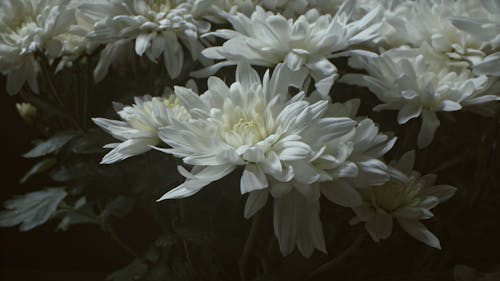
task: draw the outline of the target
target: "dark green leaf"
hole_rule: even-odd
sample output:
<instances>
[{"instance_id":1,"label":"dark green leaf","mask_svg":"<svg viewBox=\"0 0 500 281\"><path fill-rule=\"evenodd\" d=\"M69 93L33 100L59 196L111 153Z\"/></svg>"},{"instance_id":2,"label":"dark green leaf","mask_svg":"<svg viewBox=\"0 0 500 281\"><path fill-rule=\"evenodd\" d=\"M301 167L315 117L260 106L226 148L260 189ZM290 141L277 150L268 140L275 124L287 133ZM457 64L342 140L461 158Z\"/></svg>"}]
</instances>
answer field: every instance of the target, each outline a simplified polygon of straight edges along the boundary
<instances>
[{"instance_id":1,"label":"dark green leaf","mask_svg":"<svg viewBox=\"0 0 500 281\"><path fill-rule=\"evenodd\" d=\"M66 191L62 188L51 188L39 191L38 191L15 197L6 201L4 205L7 210L0 212L0 226L4 227L8 227L20 224L20 231L26 231L44 223L51 217L56 210L58 206L67 195Z\"/></svg>"},{"instance_id":2,"label":"dark green leaf","mask_svg":"<svg viewBox=\"0 0 500 281\"><path fill-rule=\"evenodd\" d=\"M75 137L76 133L71 131L69 132L65 132L57 134L49 139L42 142L37 145L31 150L23 155L23 157L28 158L34 158L43 156L54 152L58 150L71 140L71 139Z\"/></svg>"},{"instance_id":3,"label":"dark green leaf","mask_svg":"<svg viewBox=\"0 0 500 281\"><path fill-rule=\"evenodd\" d=\"M48 170L54 166L57 162L58 161L54 158L49 158L41 161L37 163L20 179L20 183L24 183L30 178L36 174L41 173Z\"/></svg>"}]
</instances>

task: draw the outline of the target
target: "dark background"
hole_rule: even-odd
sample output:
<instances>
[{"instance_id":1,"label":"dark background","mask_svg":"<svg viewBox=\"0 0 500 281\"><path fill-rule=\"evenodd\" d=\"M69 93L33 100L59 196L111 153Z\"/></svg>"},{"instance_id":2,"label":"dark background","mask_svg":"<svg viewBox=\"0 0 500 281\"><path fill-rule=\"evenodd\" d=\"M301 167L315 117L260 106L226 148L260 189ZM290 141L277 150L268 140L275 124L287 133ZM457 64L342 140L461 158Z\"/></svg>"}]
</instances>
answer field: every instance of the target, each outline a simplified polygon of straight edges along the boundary
<instances>
[{"instance_id":1,"label":"dark background","mask_svg":"<svg viewBox=\"0 0 500 281\"><path fill-rule=\"evenodd\" d=\"M130 261L130 257L100 230L96 225L75 225L65 232L55 230L57 225L54 221L49 223L27 232L19 232L18 227L6 228L0 228L0 280L9 281L64 281L85 281L104 280L107 275L114 270L122 267ZM5 77L0 76L0 90L1 138L2 156L0 194L0 201L3 202L14 195L26 193L47 185L43 178L36 177L24 184L19 184L19 180L23 175L37 160L25 159L20 156L31 148L30 142L38 137L36 130L28 125L21 119L16 110L15 103L21 100L19 96L9 96L6 92ZM135 233L128 233L127 236L133 236Z\"/></svg>"}]
</instances>

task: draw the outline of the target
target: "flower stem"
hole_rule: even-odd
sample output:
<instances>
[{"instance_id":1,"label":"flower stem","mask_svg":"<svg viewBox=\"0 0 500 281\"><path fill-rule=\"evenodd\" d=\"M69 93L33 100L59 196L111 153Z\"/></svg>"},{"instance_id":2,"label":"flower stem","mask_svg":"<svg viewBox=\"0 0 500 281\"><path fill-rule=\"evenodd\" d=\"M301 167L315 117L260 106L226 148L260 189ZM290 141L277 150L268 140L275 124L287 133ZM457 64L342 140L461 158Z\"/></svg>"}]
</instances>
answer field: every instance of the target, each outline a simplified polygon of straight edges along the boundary
<instances>
[{"instance_id":1,"label":"flower stem","mask_svg":"<svg viewBox=\"0 0 500 281\"><path fill-rule=\"evenodd\" d=\"M241 281L245 281L249 280L247 274L246 266L248 262L248 259L254 246L261 223L263 215L263 210L261 210L255 214L250 228L248 237L245 243L242 254L238 262L240 277Z\"/></svg>"},{"instance_id":2,"label":"flower stem","mask_svg":"<svg viewBox=\"0 0 500 281\"><path fill-rule=\"evenodd\" d=\"M105 232L109 234L110 238L116 242L120 247L132 256L136 258L138 257L137 253L124 242L117 234L111 225L107 223L104 223L103 225L102 223L102 227Z\"/></svg>"},{"instance_id":3,"label":"flower stem","mask_svg":"<svg viewBox=\"0 0 500 281\"><path fill-rule=\"evenodd\" d=\"M332 268L349 256L355 252L363 243L365 239L366 235L366 234L362 233L357 239L352 242L353 243L337 256L331 260L323 264L310 273L306 280L311 280L316 277Z\"/></svg>"}]
</instances>

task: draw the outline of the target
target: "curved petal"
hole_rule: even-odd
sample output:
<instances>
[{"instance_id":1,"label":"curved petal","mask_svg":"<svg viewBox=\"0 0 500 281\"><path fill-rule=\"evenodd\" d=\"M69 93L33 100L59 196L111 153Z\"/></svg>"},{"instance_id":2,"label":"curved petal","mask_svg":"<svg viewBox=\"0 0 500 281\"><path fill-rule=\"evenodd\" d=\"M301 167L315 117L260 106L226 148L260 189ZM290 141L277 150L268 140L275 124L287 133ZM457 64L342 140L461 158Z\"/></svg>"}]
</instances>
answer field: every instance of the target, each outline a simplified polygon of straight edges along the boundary
<instances>
[{"instance_id":1,"label":"curved petal","mask_svg":"<svg viewBox=\"0 0 500 281\"><path fill-rule=\"evenodd\" d=\"M422 113L422 122L420 130L418 136L418 147L420 148L424 148L431 144L432 141L434 137L435 132L439 126L440 122L435 112L424 110Z\"/></svg>"},{"instance_id":2,"label":"curved petal","mask_svg":"<svg viewBox=\"0 0 500 281\"><path fill-rule=\"evenodd\" d=\"M416 220L399 219L398 221L401 227L409 234L416 239L426 244L431 247L438 249L441 249L440 240L423 225L423 224Z\"/></svg>"}]
</instances>

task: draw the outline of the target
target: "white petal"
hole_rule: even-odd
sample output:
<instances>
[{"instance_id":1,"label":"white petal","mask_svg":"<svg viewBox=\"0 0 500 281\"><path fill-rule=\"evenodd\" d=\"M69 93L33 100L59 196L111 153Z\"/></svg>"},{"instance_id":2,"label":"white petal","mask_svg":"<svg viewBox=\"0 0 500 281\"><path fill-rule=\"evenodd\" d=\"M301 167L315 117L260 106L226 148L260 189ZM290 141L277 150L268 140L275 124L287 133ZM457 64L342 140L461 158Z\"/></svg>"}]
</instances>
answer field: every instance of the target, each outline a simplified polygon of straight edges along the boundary
<instances>
[{"instance_id":1,"label":"white petal","mask_svg":"<svg viewBox=\"0 0 500 281\"><path fill-rule=\"evenodd\" d=\"M294 180L298 181L298 182L306 184L310 184L315 182L319 180L320 176L320 175L313 166L309 163L305 161L299 161L301 160L297 161L293 161L291 164L294 170Z\"/></svg>"},{"instance_id":2,"label":"white petal","mask_svg":"<svg viewBox=\"0 0 500 281\"><path fill-rule=\"evenodd\" d=\"M285 148L279 153L279 156L280 160L284 161L288 161L301 160L311 155L311 148L306 144L302 142L296 141L289 141L284 144Z\"/></svg>"},{"instance_id":3,"label":"white petal","mask_svg":"<svg viewBox=\"0 0 500 281\"><path fill-rule=\"evenodd\" d=\"M420 148L424 148L428 146L432 141L434 137L435 132L439 126L440 122L435 112L427 111L429 110L424 110L422 113L422 123L418 137L418 147Z\"/></svg>"},{"instance_id":4,"label":"white petal","mask_svg":"<svg viewBox=\"0 0 500 281\"><path fill-rule=\"evenodd\" d=\"M419 221L415 220L399 219L398 221L401 227L409 234L416 239L426 244L431 247L438 249L442 249L438 238L432 233L422 224Z\"/></svg>"},{"instance_id":5,"label":"white petal","mask_svg":"<svg viewBox=\"0 0 500 281\"><path fill-rule=\"evenodd\" d=\"M324 196L332 202L344 207L353 207L360 206L363 202L359 192L346 182L341 180L337 181L322 183L321 187L321 191Z\"/></svg>"},{"instance_id":6,"label":"white petal","mask_svg":"<svg viewBox=\"0 0 500 281\"><path fill-rule=\"evenodd\" d=\"M271 187L271 195L275 198L280 198L285 195L289 193L293 188L292 184L287 182L275 182L277 183L273 183Z\"/></svg>"},{"instance_id":7,"label":"white petal","mask_svg":"<svg viewBox=\"0 0 500 281\"><path fill-rule=\"evenodd\" d=\"M401 156L401 157L396 163L394 166L406 174L409 174L412 170L414 165L415 159L415 150L410 150Z\"/></svg>"},{"instance_id":8,"label":"white petal","mask_svg":"<svg viewBox=\"0 0 500 281\"><path fill-rule=\"evenodd\" d=\"M443 111L456 111L461 109L463 107L458 103L450 100L446 100L442 102L441 109Z\"/></svg>"},{"instance_id":9,"label":"white petal","mask_svg":"<svg viewBox=\"0 0 500 281\"><path fill-rule=\"evenodd\" d=\"M294 52L289 52L287 56L285 57L284 62L287 66L289 68L293 71L298 71L304 63L305 62L305 58L303 56L299 55Z\"/></svg>"},{"instance_id":10,"label":"white petal","mask_svg":"<svg viewBox=\"0 0 500 281\"><path fill-rule=\"evenodd\" d=\"M268 183L267 178L262 169L259 165L253 164L247 164L244 170L241 178L240 185L241 195L251 191L264 189L268 187Z\"/></svg>"},{"instance_id":11,"label":"white petal","mask_svg":"<svg viewBox=\"0 0 500 281\"><path fill-rule=\"evenodd\" d=\"M179 168L179 171L188 176L185 182L163 195L158 201L169 199L173 199L184 198L192 195L196 193L204 187L212 182L220 179L232 172L235 168L235 166L229 165L222 166L194 167L192 172L189 173L181 168Z\"/></svg>"},{"instance_id":12,"label":"white petal","mask_svg":"<svg viewBox=\"0 0 500 281\"><path fill-rule=\"evenodd\" d=\"M404 124L409 120L415 118L419 116L421 112L421 107L416 105L408 104L409 105L404 105L398 113L398 123L400 124Z\"/></svg>"},{"instance_id":13,"label":"white petal","mask_svg":"<svg viewBox=\"0 0 500 281\"><path fill-rule=\"evenodd\" d=\"M386 214L382 214L378 212L371 219L366 222L365 227L374 241L379 242L380 240L388 238L391 235L393 226L393 220L391 216Z\"/></svg>"},{"instance_id":14,"label":"white petal","mask_svg":"<svg viewBox=\"0 0 500 281\"><path fill-rule=\"evenodd\" d=\"M289 255L297 245L302 254L307 258L311 255L315 248L326 253L326 249L323 232L322 224L319 218L319 202L309 202L297 192L290 192L287 196L274 200L273 225L275 234L278 239L281 251L283 255Z\"/></svg>"},{"instance_id":15,"label":"white petal","mask_svg":"<svg viewBox=\"0 0 500 281\"><path fill-rule=\"evenodd\" d=\"M457 189L458 188L448 185L438 185L434 186L428 187L421 191L421 195L426 196L433 196L437 198L438 198L440 203L445 201L449 199L456 193Z\"/></svg>"},{"instance_id":16,"label":"white petal","mask_svg":"<svg viewBox=\"0 0 500 281\"><path fill-rule=\"evenodd\" d=\"M245 205L244 213L244 217L247 219L251 217L256 213L263 207L264 207L268 200L269 195L269 191L267 190L258 190L250 192Z\"/></svg>"},{"instance_id":17,"label":"white petal","mask_svg":"<svg viewBox=\"0 0 500 281\"><path fill-rule=\"evenodd\" d=\"M111 164L125 159L151 150L151 145L155 145L158 143L158 139L133 139L127 140L117 146L103 157L101 164Z\"/></svg>"},{"instance_id":18,"label":"white petal","mask_svg":"<svg viewBox=\"0 0 500 281\"><path fill-rule=\"evenodd\" d=\"M241 63L243 64L238 64L236 71L236 81L237 81L246 89L253 87L256 85L260 85L261 84L261 80L258 74L250 65L246 63Z\"/></svg>"}]
</instances>

